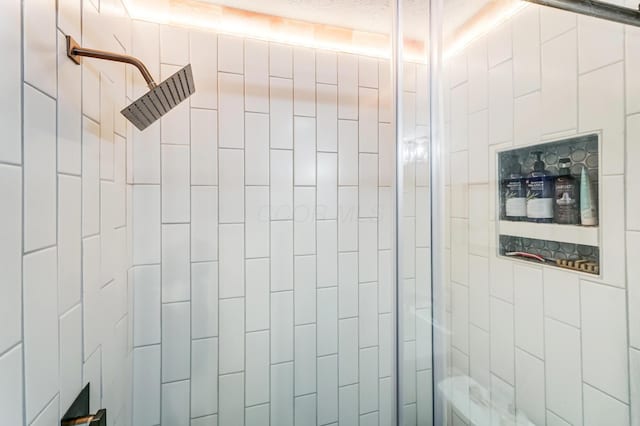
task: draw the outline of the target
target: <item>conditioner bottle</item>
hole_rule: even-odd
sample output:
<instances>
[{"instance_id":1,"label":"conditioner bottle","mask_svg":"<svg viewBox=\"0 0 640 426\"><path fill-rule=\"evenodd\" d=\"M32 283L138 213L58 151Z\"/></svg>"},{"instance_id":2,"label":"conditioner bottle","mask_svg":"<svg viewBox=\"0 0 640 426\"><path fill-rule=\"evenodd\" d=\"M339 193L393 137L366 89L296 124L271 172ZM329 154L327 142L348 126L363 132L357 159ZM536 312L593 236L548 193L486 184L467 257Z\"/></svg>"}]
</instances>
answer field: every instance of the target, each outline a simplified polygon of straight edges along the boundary
<instances>
[{"instance_id":1,"label":"conditioner bottle","mask_svg":"<svg viewBox=\"0 0 640 426\"><path fill-rule=\"evenodd\" d=\"M559 175L556 179L555 186L555 222L559 224L569 224L574 225L580 223L580 215L579 194L580 190L577 179L571 175L571 160L568 158L561 158L559 162Z\"/></svg>"},{"instance_id":2,"label":"conditioner bottle","mask_svg":"<svg viewBox=\"0 0 640 426\"><path fill-rule=\"evenodd\" d=\"M543 153L539 151L531 153L537 156L537 160L534 164L534 168L527 178L526 182L527 188L527 217L529 221L541 223L552 223L554 218L554 177L545 168L545 164L541 157Z\"/></svg>"}]
</instances>

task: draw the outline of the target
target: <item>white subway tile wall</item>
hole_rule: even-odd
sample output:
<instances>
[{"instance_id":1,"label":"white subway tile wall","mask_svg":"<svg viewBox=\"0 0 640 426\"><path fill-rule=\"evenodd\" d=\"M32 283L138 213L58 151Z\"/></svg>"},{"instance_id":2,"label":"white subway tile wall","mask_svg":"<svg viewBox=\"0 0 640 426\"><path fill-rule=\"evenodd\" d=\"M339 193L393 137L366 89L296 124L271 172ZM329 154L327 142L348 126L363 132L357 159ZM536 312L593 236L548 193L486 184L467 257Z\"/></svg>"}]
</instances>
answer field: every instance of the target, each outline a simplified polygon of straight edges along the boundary
<instances>
[{"instance_id":1,"label":"white subway tile wall","mask_svg":"<svg viewBox=\"0 0 640 426\"><path fill-rule=\"evenodd\" d=\"M492 393L496 405L513 408L536 424L561 425L636 424L640 378L637 373L638 333L638 269L632 260L640 248L637 237L638 223L634 194L638 193L631 157L637 152L637 84L627 72L638 69L637 59L628 46L638 46L640 33L633 29L538 6L529 6L488 34L479 38L446 65L445 122L449 130L446 171L447 193L447 247L451 249L447 284L452 373L469 370L473 380ZM497 193L495 151L592 131L602 132L601 191L602 279L588 279L582 274L497 257L496 241ZM454 423L471 424L469 419L454 409Z\"/></svg>"}]
</instances>

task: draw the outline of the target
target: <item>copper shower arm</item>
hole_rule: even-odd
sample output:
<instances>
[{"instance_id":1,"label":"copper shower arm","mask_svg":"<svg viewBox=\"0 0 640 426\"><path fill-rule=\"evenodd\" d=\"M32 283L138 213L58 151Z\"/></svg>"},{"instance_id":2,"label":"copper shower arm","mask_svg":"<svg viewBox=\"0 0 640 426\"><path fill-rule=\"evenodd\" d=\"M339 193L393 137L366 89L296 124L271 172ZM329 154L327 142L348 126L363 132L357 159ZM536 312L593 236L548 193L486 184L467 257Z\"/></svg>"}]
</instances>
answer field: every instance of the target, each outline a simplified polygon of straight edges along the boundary
<instances>
[{"instance_id":1,"label":"copper shower arm","mask_svg":"<svg viewBox=\"0 0 640 426\"><path fill-rule=\"evenodd\" d=\"M77 64L81 64L81 57L87 57L124 63L130 64L136 67L140 71L150 90L157 86L150 72L141 60L132 56L93 49L81 47L71 36L66 36L67 48L67 56Z\"/></svg>"}]
</instances>

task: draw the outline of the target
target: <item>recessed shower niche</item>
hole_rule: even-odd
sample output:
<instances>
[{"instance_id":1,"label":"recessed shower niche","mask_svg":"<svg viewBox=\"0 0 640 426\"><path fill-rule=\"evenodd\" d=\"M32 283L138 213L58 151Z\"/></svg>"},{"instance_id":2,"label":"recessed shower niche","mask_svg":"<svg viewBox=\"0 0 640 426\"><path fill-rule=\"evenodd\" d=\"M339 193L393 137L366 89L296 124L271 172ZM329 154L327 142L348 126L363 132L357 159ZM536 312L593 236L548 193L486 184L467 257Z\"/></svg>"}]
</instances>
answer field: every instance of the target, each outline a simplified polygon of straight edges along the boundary
<instances>
[{"instance_id":1,"label":"recessed shower niche","mask_svg":"<svg viewBox=\"0 0 640 426\"><path fill-rule=\"evenodd\" d=\"M539 144L501 151L497 153L498 177L496 188L499 204L498 248L501 256L578 271L600 276L599 195L599 154L600 134L588 134Z\"/></svg>"}]
</instances>

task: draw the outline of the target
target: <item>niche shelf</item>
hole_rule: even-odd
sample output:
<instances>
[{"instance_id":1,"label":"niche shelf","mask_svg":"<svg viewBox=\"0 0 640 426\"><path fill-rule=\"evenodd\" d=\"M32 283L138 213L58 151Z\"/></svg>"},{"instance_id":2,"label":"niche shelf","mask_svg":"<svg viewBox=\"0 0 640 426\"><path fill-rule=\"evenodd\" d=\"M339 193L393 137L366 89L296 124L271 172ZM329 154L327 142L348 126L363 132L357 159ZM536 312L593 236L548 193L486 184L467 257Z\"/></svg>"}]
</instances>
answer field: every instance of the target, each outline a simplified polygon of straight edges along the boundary
<instances>
[{"instance_id":1,"label":"niche shelf","mask_svg":"<svg viewBox=\"0 0 640 426\"><path fill-rule=\"evenodd\" d=\"M497 207L498 223L496 231L500 256L562 268L595 275L601 275L600 228L596 226L571 225L554 223L544 223L525 221L511 221L506 215L502 182L509 177L510 167L514 160L518 161L522 168L522 176L527 177L532 170L536 159L532 153L537 151L542 152L541 158L544 162L546 171L553 176L558 176L560 158L571 158L571 174L576 180L579 188L582 169L586 170L591 182L593 203L598 208L599 202L600 176L599 172L600 152L600 134L593 133L529 146L520 146L514 149L503 150L497 153L497 162L496 199L500 201ZM512 255L515 251L543 257L544 262L530 258Z\"/></svg>"}]
</instances>

